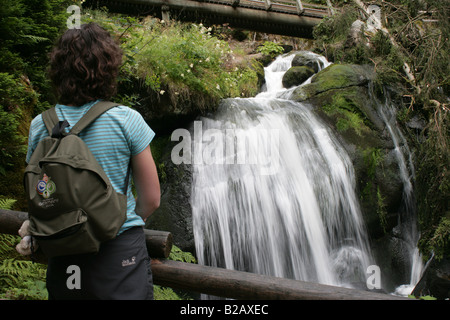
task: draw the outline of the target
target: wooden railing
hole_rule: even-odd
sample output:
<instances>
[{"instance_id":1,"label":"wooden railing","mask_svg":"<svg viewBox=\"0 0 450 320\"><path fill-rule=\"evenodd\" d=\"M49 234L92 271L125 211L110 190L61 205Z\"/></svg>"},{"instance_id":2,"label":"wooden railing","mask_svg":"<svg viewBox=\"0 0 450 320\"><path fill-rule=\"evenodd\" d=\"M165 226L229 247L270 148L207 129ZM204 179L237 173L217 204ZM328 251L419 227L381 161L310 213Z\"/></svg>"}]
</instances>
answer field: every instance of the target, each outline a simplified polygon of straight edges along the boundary
<instances>
[{"instance_id":1,"label":"wooden railing","mask_svg":"<svg viewBox=\"0 0 450 320\"><path fill-rule=\"evenodd\" d=\"M246 8L276 12L288 13L289 14L306 15L319 18L322 18L330 14L330 7L314 4L306 3L300 0L186 0L189 1L193 1L211 3L226 5L230 5L235 8L240 8L238 7Z\"/></svg>"},{"instance_id":2,"label":"wooden railing","mask_svg":"<svg viewBox=\"0 0 450 320\"><path fill-rule=\"evenodd\" d=\"M172 236L169 232L146 230L146 241L149 254L152 258L152 269L154 284L228 298L251 300L259 299L268 300L387 300L403 300L407 298L369 291L358 290L289 279L238 271L167 260L172 246ZM7 210L0 210L0 233L17 235L17 232L22 224L27 218L27 213L23 212ZM39 252L36 256L40 263L46 263L46 258Z\"/></svg>"}]
</instances>

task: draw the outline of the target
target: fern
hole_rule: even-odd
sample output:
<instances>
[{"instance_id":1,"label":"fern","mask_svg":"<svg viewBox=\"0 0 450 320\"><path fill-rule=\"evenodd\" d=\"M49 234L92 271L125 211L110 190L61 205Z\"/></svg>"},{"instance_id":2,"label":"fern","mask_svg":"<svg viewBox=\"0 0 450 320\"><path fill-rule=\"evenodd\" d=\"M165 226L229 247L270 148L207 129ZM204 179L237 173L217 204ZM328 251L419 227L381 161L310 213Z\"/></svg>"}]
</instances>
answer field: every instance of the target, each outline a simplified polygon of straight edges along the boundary
<instances>
[{"instance_id":1,"label":"fern","mask_svg":"<svg viewBox=\"0 0 450 320\"><path fill-rule=\"evenodd\" d=\"M4 199L0 199L0 209L9 210L11 210L12 209L14 204L15 204L17 200L13 199L10 199L6 198Z\"/></svg>"},{"instance_id":2,"label":"fern","mask_svg":"<svg viewBox=\"0 0 450 320\"><path fill-rule=\"evenodd\" d=\"M15 247L21 240L20 236L5 234L0 234L0 299L35 299L40 300L47 299L48 294L45 286L46 266L41 264L34 263L16 252ZM14 199L0 198L0 209L11 210L16 202Z\"/></svg>"},{"instance_id":3,"label":"fern","mask_svg":"<svg viewBox=\"0 0 450 320\"><path fill-rule=\"evenodd\" d=\"M21 35L20 37L25 40L25 42L29 43L30 44L35 44L40 42L51 41L48 38L44 37L37 36L31 35Z\"/></svg>"},{"instance_id":4,"label":"fern","mask_svg":"<svg viewBox=\"0 0 450 320\"><path fill-rule=\"evenodd\" d=\"M172 249L168 258L170 260L185 262L190 263L196 263L196 259L195 258L191 253L182 251L181 249L174 245L173 244Z\"/></svg>"},{"instance_id":5,"label":"fern","mask_svg":"<svg viewBox=\"0 0 450 320\"><path fill-rule=\"evenodd\" d=\"M188 293L181 291L174 291L173 289L156 285L154 285L154 300L192 300ZM171 252L168 258L170 260L185 262L190 263L196 263L196 259L191 253L182 251L181 249L174 245L173 244Z\"/></svg>"},{"instance_id":6,"label":"fern","mask_svg":"<svg viewBox=\"0 0 450 320\"><path fill-rule=\"evenodd\" d=\"M0 259L4 260L2 259L17 257L19 256L18 252L16 255L15 247L17 243L19 243L21 238L19 236L4 234L0 234Z\"/></svg>"},{"instance_id":7,"label":"fern","mask_svg":"<svg viewBox=\"0 0 450 320\"><path fill-rule=\"evenodd\" d=\"M22 285L22 283L28 280L40 280L45 277L46 272L42 265L28 260L20 260L12 258L10 259L4 259L0 267L0 288L6 284L13 287L18 287Z\"/></svg>"},{"instance_id":8,"label":"fern","mask_svg":"<svg viewBox=\"0 0 450 320\"><path fill-rule=\"evenodd\" d=\"M7 299L22 300L48 300L48 293L46 287L46 283L40 280L34 281L27 280L23 283L25 287L23 288L8 288L2 296Z\"/></svg>"},{"instance_id":9,"label":"fern","mask_svg":"<svg viewBox=\"0 0 450 320\"><path fill-rule=\"evenodd\" d=\"M34 263L32 261L12 259L5 259L0 266L0 298L15 299L35 299L44 300L48 298L48 294L45 285L46 266L40 264Z\"/></svg>"}]
</instances>

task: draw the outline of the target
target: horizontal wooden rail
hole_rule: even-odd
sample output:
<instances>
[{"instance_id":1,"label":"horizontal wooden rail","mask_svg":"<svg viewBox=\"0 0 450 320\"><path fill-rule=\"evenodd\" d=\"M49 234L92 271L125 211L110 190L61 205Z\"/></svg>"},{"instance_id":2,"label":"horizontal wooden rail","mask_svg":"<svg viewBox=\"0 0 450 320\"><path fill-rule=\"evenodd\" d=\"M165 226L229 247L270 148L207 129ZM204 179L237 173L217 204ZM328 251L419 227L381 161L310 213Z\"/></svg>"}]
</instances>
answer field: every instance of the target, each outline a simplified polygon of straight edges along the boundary
<instances>
[{"instance_id":1,"label":"horizontal wooden rail","mask_svg":"<svg viewBox=\"0 0 450 320\"><path fill-rule=\"evenodd\" d=\"M172 248L173 240L172 234L169 232L154 230L144 229L146 239L147 249L151 257L160 258L168 258ZM24 212L0 209L0 233L15 235L17 235L18 231L22 224L27 218L28 214ZM37 254L36 259L40 262L45 262L45 257L41 254Z\"/></svg>"},{"instance_id":2,"label":"horizontal wooden rail","mask_svg":"<svg viewBox=\"0 0 450 320\"><path fill-rule=\"evenodd\" d=\"M152 268L154 283L158 285L228 298L251 300L384 300L404 300L408 298L379 293L326 285L276 277L226 269L163 259L168 257L172 243L172 237L170 233L161 231L145 230L148 251L152 259ZM27 213L23 212L7 210L0 210L0 233L16 234L23 222L27 217ZM35 256L39 262L46 263L46 259L41 253Z\"/></svg>"},{"instance_id":3,"label":"horizontal wooden rail","mask_svg":"<svg viewBox=\"0 0 450 320\"><path fill-rule=\"evenodd\" d=\"M153 279L156 284L173 288L183 289L227 298L251 300L409 300L411 299L380 293L346 288L288 279L232 270L166 260L153 259L152 264Z\"/></svg>"}]
</instances>

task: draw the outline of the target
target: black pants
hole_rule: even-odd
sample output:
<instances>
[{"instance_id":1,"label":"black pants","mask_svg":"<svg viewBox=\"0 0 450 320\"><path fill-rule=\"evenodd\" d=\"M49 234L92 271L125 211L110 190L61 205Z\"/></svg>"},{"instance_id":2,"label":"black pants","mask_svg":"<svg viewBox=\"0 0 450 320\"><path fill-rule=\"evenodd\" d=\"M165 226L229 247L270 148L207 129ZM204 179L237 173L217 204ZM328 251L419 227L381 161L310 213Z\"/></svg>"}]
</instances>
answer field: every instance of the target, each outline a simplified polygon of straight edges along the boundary
<instances>
[{"instance_id":1,"label":"black pants","mask_svg":"<svg viewBox=\"0 0 450 320\"><path fill-rule=\"evenodd\" d=\"M147 251L144 232L142 227L135 227L124 232L114 239L104 243L97 254L78 255L57 257L49 259L47 273L47 288L49 295L49 300L64 299L62 300L77 299L89 300L93 299L112 300L153 300L153 283L149 257Z\"/></svg>"}]
</instances>

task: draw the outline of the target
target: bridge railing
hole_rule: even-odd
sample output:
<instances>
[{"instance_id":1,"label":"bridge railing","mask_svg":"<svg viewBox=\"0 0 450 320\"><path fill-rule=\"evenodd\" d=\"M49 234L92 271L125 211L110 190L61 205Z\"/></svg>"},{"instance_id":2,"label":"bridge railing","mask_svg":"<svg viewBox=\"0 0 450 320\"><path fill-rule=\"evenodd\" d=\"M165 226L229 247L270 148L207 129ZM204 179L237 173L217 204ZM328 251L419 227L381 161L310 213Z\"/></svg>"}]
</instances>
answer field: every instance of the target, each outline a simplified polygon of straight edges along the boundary
<instances>
[{"instance_id":1,"label":"bridge railing","mask_svg":"<svg viewBox=\"0 0 450 320\"><path fill-rule=\"evenodd\" d=\"M269 11L286 13L293 14L313 16L322 17L330 14L330 9L326 6L315 4L306 3L300 0L192 0L195 1L213 3L217 4L230 5L234 7L239 7L263 10Z\"/></svg>"}]
</instances>

